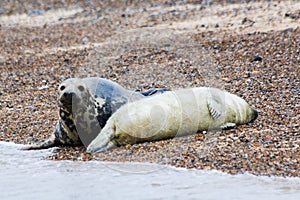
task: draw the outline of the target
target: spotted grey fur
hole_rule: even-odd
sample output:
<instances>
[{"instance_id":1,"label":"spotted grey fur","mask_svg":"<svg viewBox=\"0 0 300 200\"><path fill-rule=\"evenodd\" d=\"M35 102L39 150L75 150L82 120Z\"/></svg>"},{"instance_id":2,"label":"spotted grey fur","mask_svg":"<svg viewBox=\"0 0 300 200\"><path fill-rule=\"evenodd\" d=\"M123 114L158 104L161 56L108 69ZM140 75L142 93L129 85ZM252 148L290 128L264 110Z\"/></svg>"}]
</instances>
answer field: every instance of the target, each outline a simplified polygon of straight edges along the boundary
<instances>
[{"instance_id":1,"label":"spotted grey fur","mask_svg":"<svg viewBox=\"0 0 300 200\"><path fill-rule=\"evenodd\" d=\"M126 103L138 100L154 94L159 94L168 90L164 88L158 89L155 88L147 90L143 92L135 92L127 90L118 84L103 78L97 78L74 78L68 79L60 84L59 89L58 103L59 111L59 119L53 133L49 139L39 144L30 145L24 148L28 150L35 149L42 149L57 146L75 146L88 145L98 134L105 125L110 116L119 108Z\"/></svg>"}]
</instances>

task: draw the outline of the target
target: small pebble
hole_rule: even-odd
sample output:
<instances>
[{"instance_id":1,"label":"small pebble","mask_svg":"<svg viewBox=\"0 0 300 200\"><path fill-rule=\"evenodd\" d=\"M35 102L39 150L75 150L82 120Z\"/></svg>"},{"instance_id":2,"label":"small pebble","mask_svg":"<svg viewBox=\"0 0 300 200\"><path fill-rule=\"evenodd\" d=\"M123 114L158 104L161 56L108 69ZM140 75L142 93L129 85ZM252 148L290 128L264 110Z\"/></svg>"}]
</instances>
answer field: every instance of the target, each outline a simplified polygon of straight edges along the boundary
<instances>
[{"instance_id":1,"label":"small pebble","mask_svg":"<svg viewBox=\"0 0 300 200\"><path fill-rule=\"evenodd\" d=\"M49 10L53 8L53 6L51 5L47 5L47 10Z\"/></svg>"},{"instance_id":2,"label":"small pebble","mask_svg":"<svg viewBox=\"0 0 300 200\"><path fill-rule=\"evenodd\" d=\"M132 155L133 154L133 150L130 150L126 152L126 156Z\"/></svg>"},{"instance_id":3,"label":"small pebble","mask_svg":"<svg viewBox=\"0 0 300 200\"><path fill-rule=\"evenodd\" d=\"M252 80L251 79L247 79L246 82L247 84L251 84L252 82Z\"/></svg>"},{"instance_id":4,"label":"small pebble","mask_svg":"<svg viewBox=\"0 0 300 200\"><path fill-rule=\"evenodd\" d=\"M87 37L84 37L82 40L82 42L86 43L90 41L89 40Z\"/></svg>"},{"instance_id":5,"label":"small pebble","mask_svg":"<svg viewBox=\"0 0 300 200\"><path fill-rule=\"evenodd\" d=\"M271 140L267 140L262 143L264 144L271 144L273 142Z\"/></svg>"},{"instance_id":6,"label":"small pebble","mask_svg":"<svg viewBox=\"0 0 300 200\"><path fill-rule=\"evenodd\" d=\"M43 11L42 10L34 9L32 10L30 10L26 13L29 15L42 15Z\"/></svg>"},{"instance_id":7,"label":"small pebble","mask_svg":"<svg viewBox=\"0 0 300 200\"><path fill-rule=\"evenodd\" d=\"M291 16L291 12L286 12L285 15L285 17L287 17Z\"/></svg>"},{"instance_id":8,"label":"small pebble","mask_svg":"<svg viewBox=\"0 0 300 200\"><path fill-rule=\"evenodd\" d=\"M252 62L258 61L262 61L263 58L260 56L254 56L252 60Z\"/></svg>"}]
</instances>

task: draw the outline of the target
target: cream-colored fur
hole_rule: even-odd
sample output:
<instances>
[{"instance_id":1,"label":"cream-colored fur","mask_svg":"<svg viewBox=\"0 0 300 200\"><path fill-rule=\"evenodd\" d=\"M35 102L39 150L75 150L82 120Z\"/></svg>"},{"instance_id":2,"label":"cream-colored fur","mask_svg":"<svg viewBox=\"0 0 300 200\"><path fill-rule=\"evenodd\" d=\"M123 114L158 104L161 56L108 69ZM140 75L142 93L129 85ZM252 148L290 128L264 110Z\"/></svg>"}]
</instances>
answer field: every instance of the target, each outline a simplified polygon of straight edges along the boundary
<instances>
[{"instance_id":1,"label":"cream-colored fur","mask_svg":"<svg viewBox=\"0 0 300 200\"><path fill-rule=\"evenodd\" d=\"M201 131L213 129L220 129L233 127L236 125L248 123L257 117L257 112L246 103L246 101L237 96L215 88L200 87L191 89L183 89L175 91L170 91L160 95L140 100L130 103L124 105L110 117L105 126L100 133L92 142L88 147L87 152L103 151L113 147L122 145L148 141L159 140L196 133L197 131Z\"/></svg>"}]
</instances>

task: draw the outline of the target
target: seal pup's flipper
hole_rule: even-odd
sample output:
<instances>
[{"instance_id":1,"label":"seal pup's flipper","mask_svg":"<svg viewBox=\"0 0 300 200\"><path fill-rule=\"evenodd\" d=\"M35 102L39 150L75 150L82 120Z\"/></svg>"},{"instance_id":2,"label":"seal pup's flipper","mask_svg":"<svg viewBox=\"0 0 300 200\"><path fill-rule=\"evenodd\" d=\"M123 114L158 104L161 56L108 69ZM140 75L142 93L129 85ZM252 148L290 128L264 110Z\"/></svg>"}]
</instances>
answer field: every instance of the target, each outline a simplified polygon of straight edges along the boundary
<instances>
[{"instance_id":1,"label":"seal pup's flipper","mask_svg":"<svg viewBox=\"0 0 300 200\"><path fill-rule=\"evenodd\" d=\"M209 112L211 116L214 120L222 120L222 117L227 113L224 113L225 107L225 101L222 99L226 97L218 93L216 93L212 90L210 94L209 92L209 98L207 104ZM231 122L224 122L223 124L218 127L219 128L224 130L233 128L237 125L235 123Z\"/></svg>"},{"instance_id":2,"label":"seal pup's flipper","mask_svg":"<svg viewBox=\"0 0 300 200\"><path fill-rule=\"evenodd\" d=\"M212 99L208 101L207 104L209 112L211 116L214 120L216 120L220 118L222 114L221 104Z\"/></svg>"},{"instance_id":3,"label":"seal pup's flipper","mask_svg":"<svg viewBox=\"0 0 300 200\"><path fill-rule=\"evenodd\" d=\"M90 153L100 152L115 148L116 146L109 138L105 137L102 137L104 136L100 134L95 138L87 148L87 152Z\"/></svg>"},{"instance_id":4,"label":"seal pup's flipper","mask_svg":"<svg viewBox=\"0 0 300 200\"><path fill-rule=\"evenodd\" d=\"M99 142L101 143L93 144L93 142L88 146L87 151L87 152L91 154L91 153L100 152L115 148L117 146L114 143L108 140L103 141Z\"/></svg>"},{"instance_id":5,"label":"seal pup's flipper","mask_svg":"<svg viewBox=\"0 0 300 200\"><path fill-rule=\"evenodd\" d=\"M225 130L230 129L235 127L236 125L237 124L233 123L227 122L229 123L226 123L220 126L221 129Z\"/></svg>"},{"instance_id":6,"label":"seal pup's flipper","mask_svg":"<svg viewBox=\"0 0 300 200\"><path fill-rule=\"evenodd\" d=\"M90 153L105 151L117 147L117 146L113 141L113 139L115 135L115 128L109 120L107 125L106 123L106 125L95 139L91 142L87 148L87 152Z\"/></svg>"}]
</instances>

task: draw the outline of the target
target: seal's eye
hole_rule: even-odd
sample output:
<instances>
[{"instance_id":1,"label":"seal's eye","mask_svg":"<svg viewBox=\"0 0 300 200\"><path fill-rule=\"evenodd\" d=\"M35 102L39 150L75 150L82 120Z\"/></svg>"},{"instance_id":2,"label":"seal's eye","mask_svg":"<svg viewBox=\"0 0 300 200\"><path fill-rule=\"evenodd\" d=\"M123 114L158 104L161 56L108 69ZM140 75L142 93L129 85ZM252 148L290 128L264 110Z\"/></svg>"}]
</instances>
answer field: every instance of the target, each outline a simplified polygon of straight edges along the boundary
<instances>
[{"instance_id":1,"label":"seal's eye","mask_svg":"<svg viewBox=\"0 0 300 200\"><path fill-rule=\"evenodd\" d=\"M78 88L81 92L84 91L84 87L80 85L79 87L78 85Z\"/></svg>"},{"instance_id":2,"label":"seal's eye","mask_svg":"<svg viewBox=\"0 0 300 200\"><path fill-rule=\"evenodd\" d=\"M65 88L65 86L61 86L60 89L62 92Z\"/></svg>"}]
</instances>

